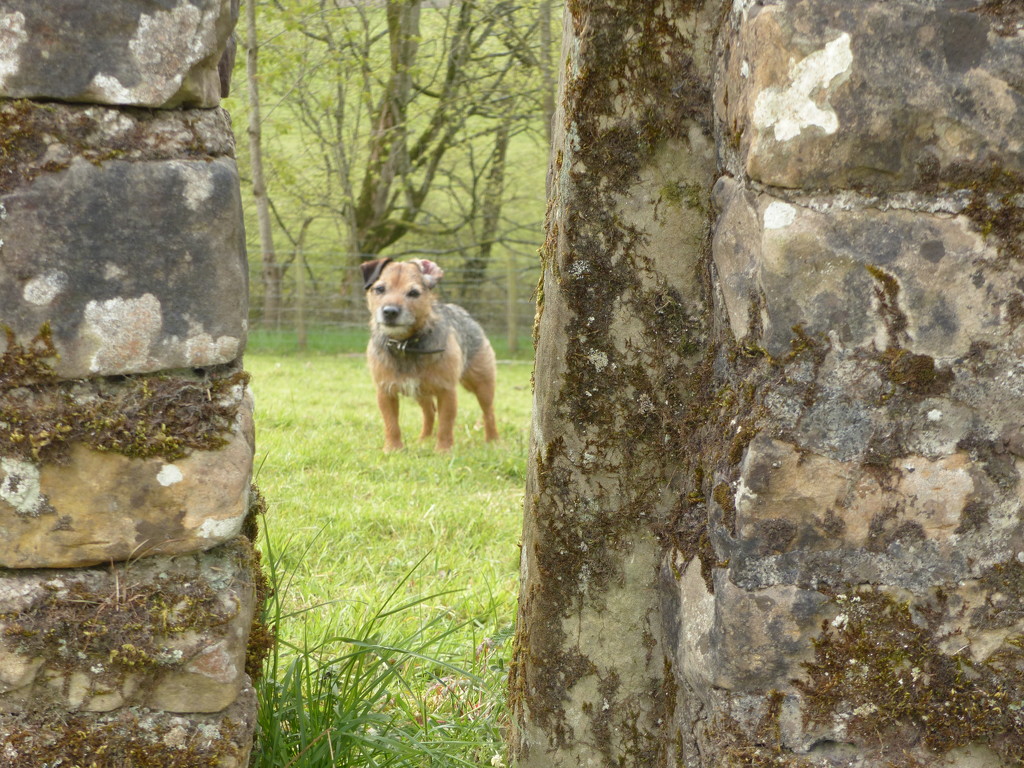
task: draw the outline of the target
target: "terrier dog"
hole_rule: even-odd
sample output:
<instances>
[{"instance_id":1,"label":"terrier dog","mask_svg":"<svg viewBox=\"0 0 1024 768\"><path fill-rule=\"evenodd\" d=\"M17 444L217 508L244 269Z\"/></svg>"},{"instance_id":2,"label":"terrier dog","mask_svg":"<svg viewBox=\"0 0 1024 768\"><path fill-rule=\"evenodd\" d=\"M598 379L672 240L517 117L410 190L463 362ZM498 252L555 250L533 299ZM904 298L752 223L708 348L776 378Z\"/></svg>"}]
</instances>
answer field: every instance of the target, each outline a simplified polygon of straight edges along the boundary
<instances>
[{"instance_id":1,"label":"terrier dog","mask_svg":"<svg viewBox=\"0 0 1024 768\"><path fill-rule=\"evenodd\" d=\"M443 452L451 451L457 408L457 386L459 382L476 397L481 407L486 441L496 440L498 436L493 408L496 380L495 354L480 325L462 307L438 301L433 290L444 273L437 264L424 258L398 262L385 258L364 262L361 266L369 309L371 334L367 350L368 364L377 389L377 401L385 426L385 452L400 450L403 446L398 418L400 394L416 398L423 414L421 439L428 439L432 434L436 415L438 423L436 449Z\"/></svg>"}]
</instances>

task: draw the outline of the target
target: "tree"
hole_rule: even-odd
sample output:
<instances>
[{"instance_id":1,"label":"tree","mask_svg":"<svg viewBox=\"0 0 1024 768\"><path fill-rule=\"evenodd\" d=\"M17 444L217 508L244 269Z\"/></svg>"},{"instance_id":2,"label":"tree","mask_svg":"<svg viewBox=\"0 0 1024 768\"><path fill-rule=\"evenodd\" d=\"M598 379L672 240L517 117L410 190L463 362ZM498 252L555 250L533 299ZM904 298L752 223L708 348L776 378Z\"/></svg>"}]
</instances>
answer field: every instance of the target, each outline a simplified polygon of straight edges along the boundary
<instances>
[{"instance_id":1,"label":"tree","mask_svg":"<svg viewBox=\"0 0 1024 768\"><path fill-rule=\"evenodd\" d=\"M340 245L348 263L356 263L366 256L394 250L400 241L411 237L419 246L476 250L477 241L466 234L474 231L492 245L508 232L501 219L501 180L508 143L525 132L540 130L536 106L538 101L536 20L530 9L506 0L474 0L426 5L420 0L391 0L379 3L308 0L297 4L272 3L261 10L260 25L270 42L261 49L273 75L264 78L268 117L278 129L265 143L265 156L274 185L279 227L294 241L300 221L314 217L309 239ZM489 245L476 255L486 260Z\"/></svg>"},{"instance_id":2,"label":"tree","mask_svg":"<svg viewBox=\"0 0 1024 768\"><path fill-rule=\"evenodd\" d=\"M263 164L261 109L259 90L258 62L259 48L256 5L256 0L246 0L246 78L248 101L248 123L247 130L252 194L255 202L262 267L263 297L262 319L265 325L277 328L280 324L281 285L284 267L278 261L274 245L270 214L270 202L267 195Z\"/></svg>"}]
</instances>

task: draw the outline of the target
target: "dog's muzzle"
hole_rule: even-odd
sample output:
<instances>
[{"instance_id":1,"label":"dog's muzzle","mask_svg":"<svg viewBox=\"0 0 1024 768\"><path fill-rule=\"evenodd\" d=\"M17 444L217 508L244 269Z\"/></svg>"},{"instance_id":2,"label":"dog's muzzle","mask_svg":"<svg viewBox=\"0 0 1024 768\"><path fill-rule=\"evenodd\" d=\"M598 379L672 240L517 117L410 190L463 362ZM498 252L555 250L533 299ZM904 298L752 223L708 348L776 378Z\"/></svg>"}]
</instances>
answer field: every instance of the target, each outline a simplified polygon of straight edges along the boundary
<instances>
[{"instance_id":1,"label":"dog's muzzle","mask_svg":"<svg viewBox=\"0 0 1024 768\"><path fill-rule=\"evenodd\" d=\"M403 313L400 307L393 305L385 305L380 310L381 321L385 324L390 325L395 325Z\"/></svg>"}]
</instances>

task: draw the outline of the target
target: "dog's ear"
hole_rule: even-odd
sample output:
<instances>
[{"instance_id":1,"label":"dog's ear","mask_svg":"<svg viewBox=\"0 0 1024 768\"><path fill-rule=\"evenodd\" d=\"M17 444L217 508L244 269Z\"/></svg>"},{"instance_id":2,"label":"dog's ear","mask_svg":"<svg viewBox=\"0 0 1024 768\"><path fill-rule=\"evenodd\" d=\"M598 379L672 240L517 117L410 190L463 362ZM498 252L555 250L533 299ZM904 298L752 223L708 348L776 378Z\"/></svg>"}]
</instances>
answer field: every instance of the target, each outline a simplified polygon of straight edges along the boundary
<instances>
[{"instance_id":1,"label":"dog's ear","mask_svg":"<svg viewBox=\"0 0 1024 768\"><path fill-rule=\"evenodd\" d=\"M362 273L364 284L364 290L368 290L379 278L382 271L392 260L389 258L382 258L363 262L360 266Z\"/></svg>"},{"instance_id":2,"label":"dog's ear","mask_svg":"<svg viewBox=\"0 0 1024 768\"><path fill-rule=\"evenodd\" d=\"M434 262L426 259L411 259L410 262L416 264L419 268L424 278L424 284L429 288L433 288L440 280L444 274L442 268Z\"/></svg>"}]
</instances>

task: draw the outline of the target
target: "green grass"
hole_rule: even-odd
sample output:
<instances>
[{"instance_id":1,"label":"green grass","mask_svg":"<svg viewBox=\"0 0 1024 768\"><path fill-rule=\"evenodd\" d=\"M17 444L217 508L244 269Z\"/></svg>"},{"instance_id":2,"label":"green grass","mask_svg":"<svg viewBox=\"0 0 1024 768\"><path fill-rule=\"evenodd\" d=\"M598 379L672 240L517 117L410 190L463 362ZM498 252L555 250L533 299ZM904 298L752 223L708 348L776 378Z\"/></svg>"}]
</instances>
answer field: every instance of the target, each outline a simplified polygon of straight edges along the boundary
<instances>
[{"instance_id":1,"label":"green grass","mask_svg":"<svg viewBox=\"0 0 1024 768\"><path fill-rule=\"evenodd\" d=\"M271 680L261 688L264 766L487 765L501 751L500 734L505 719L503 689L514 619L530 399L530 361L500 362L497 410L501 442L484 444L477 403L462 391L453 453L443 456L417 441L419 410L412 401L403 401L402 424L408 448L396 454L382 454L383 434L372 385L362 356L319 354L270 355L250 352L246 357L257 405L257 481L269 504L263 543L265 561L273 565L279 594L270 611L279 617L281 645L271 664Z\"/></svg>"}]
</instances>

